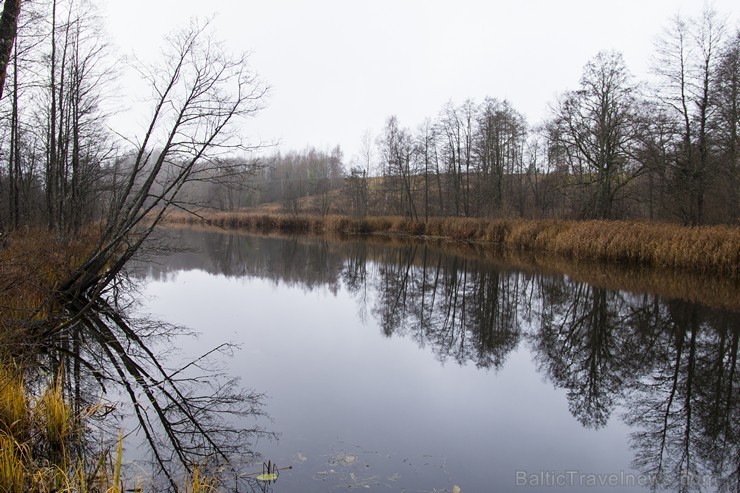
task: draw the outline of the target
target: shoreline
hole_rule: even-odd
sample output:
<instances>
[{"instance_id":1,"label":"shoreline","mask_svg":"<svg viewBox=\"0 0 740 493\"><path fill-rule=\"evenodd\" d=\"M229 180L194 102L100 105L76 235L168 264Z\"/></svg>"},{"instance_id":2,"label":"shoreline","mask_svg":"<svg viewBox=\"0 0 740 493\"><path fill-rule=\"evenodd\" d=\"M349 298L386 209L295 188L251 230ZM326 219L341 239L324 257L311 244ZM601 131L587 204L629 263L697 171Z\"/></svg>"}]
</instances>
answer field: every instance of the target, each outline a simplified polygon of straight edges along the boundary
<instances>
[{"instance_id":1,"label":"shoreline","mask_svg":"<svg viewBox=\"0 0 740 493\"><path fill-rule=\"evenodd\" d=\"M400 217L366 217L295 215L252 212L208 212L197 215L174 212L165 218L163 225L207 225L225 229L266 233L274 232L308 234L371 235L393 236L427 241L471 244L490 251L554 255L572 261L587 261L684 271L735 279L740 276L740 226L709 226L689 227L672 224L631 221L594 221L460 218L452 217L431 218L425 224Z\"/></svg>"}]
</instances>

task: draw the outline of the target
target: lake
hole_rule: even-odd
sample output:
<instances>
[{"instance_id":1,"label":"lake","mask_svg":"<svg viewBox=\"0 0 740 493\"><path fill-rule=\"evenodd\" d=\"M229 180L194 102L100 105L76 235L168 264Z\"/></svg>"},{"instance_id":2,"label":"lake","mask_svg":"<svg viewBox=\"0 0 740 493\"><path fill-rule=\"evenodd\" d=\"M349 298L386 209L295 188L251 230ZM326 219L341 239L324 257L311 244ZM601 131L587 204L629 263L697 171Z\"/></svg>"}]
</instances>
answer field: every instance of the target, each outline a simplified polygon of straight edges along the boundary
<instances>
[{"instance_id":1,"label":"lake","mask_svg":"<svg viewBox=\"0 0 740 493\"><path fill-rule=\"evenodd\" d=\"M243 418L245 428L258 425L279 434L278 439L256 439L252 444L254 452L282 469L272 484L246 479L245 491L320 492L351 488L373 491L475 492L604 490L646 491L654 484L668 489L737 490L740 459L737 358L740 327L737 307L683 301L636 288L617 289L607 270L603 282L593 284L556 272L544 272L471 252L452 253L432 244L354 240L340 241L303 237L287 238L188 230L167 230L171 241L184 248L139 265L133 272L142 281L137 312L194 330L197 336L181 335L158 347L170 359L188 361L227 341L237 345L231 357L220 360L220 372L239 377L241 385L263 395L265 417ZM723 294L736 300L738 291Z\"/></svg>"}]
</instances>

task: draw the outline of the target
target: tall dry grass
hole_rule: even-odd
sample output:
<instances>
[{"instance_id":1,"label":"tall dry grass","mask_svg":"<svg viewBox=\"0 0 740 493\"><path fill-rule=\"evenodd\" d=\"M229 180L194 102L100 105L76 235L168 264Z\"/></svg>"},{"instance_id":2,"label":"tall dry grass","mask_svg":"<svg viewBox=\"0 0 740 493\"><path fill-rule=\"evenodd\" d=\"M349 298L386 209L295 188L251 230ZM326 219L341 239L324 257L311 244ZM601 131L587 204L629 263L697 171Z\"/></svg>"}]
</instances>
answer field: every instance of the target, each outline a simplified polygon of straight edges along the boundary
<instances>
[{"instance_id":1,"label":"tall dry grass","mask_svg":"<svg viewBox=\"0 0 740 493\"><path fill-rule=\"evenodd\" d=\"M93 413L88 409L80 416L76 416L64 395L58 377L39 390L39 396L32 395L23 381L20 369L0 361L0 492L119 493L126 491L144 491L136 479L127 484L123 468L123 434L119 436L115 453L104 449L96 457L64 453L64 449L83 432L83 419ZM196 493L216 491L216 479L198 472L182 481L181 491Z\"/></svg>"},{"instance_id":2,"label":"tall dry grass","mask_svg":"<svg viewBox=\"0 0 740 493\"><path fill-rule=\"evenodd\" d=\"M55 288L84 261L91 252L95 243L92 231L76 240L58 241L51 232L40 230L20 231L11 234L0 248L0 329L11 330L14 322L27 322L31 320L41 320L51 315L55 308L50 298Z\"/></svg>"},{"instance_id":3,"label":"tall dry grass","mask_svg":"<svg viewBox=\"0 0 740 493\"><path fill-rule=\"evenodd\" d=\"M16 367L5 365L0 365L0 433L10 436L16 436L23 438L29 427L28 419L30 415L28 398L21 371Z\"/></svg>"},{"instance_id":4,"label":"tall dry grass","mask_svg":"<svg viewBox=\"0 0 740 493\"><path fill-rule=\"evenodd\" d=\"M53 384L49 385L41 396L36 405L37 411L44 423L47 445L53 449L62 450L74 431L73 414L71 406L64 397L62 387L61 379L57 378Z\"/></svg>"},{"instance_id":5,"label":"tall dry grass","mask_svg":"<svg viewBox=\"0 0 740 493\"><path fill-rule=\"evenodd\" d=\"M58 385L52 384L37 398L31 394L24 382L23 373L20 368L6 362L0 362L0 491L16 492L27 491L75 491L71 489L66 490L60 486L70 481L62 481L61 477L66 476L67 467L57 463L50 464L51 456L45 454L51 450L62 451L72 431L73 418L70 406L65 402ZM67 461L66 455L62 453L54 455L63 463Z\"/></svg>"},{"instance_id":6,"label":"tall dry grass","mask_svg":"<svg viewBox=\"0 0 740 493\"><path fill-rule=\"evenodd\" d=\"M546 252L574 260L593 260L692 271L736 278L740 273L740 228L733 226L712 226L688 227L672 224L630 221L585 221L458 218L445 217L431 218L426 222L418 222L402 217L364 217L295 215L239 212L235 213L213 212L205 215L203 219L188 214L175 214L168 217L170 224L208 224L222 228L265 232L328 234L381 234L440 239L449 241L478 243L500 251L535 252Z\"/></svg>"},{"instance_id":7,"label":"tall dry grass","mask_svg":"<svg viewBox=\"0 0 740 493\"><path fill-rule=\"evenodd\" d=\"M64 452L72 440L76 440L83 431L84 419L93 415L95 411L90 409L82 411L80 416L75 415L62 390L61 379L55 378L40 389L38 396L32 394L25 384L21 369L0 360L0 492L16 493L27 492L88 493L121 493L125 491L140 492L145 491L137 478L127 482L123 467L124 461L123 434L119 435L115 451L103 449L95 457L74 455ZM206 474L195 468L193 473L181 482L178 490L190 493L210 493L218 491L218 482L214 476Z\"/></svg>"},{"instance_id":8,"label":"tall dry grass","mask_svg":"<svg viewBox=\"0 0 740 493\"><path fill-rule=\"evenodd\" d=\"M17 442L13 436L0 432L0 491L5 492L21 492L26 491L28 471L27 467L29 454L29 450L27 445Z\"/></svg>"}]
</instances>

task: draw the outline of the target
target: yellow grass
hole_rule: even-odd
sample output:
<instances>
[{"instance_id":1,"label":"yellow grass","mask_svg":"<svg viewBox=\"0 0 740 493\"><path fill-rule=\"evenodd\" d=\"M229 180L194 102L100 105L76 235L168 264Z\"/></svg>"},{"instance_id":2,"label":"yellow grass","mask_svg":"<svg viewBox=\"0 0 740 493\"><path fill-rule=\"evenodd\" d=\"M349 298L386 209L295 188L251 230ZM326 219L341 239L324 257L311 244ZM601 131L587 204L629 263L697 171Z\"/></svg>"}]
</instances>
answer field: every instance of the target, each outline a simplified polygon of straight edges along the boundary
<instances>
[{"instance_id":1,"label":"yellow grass","mask_svg":"<svg viewBox=\"0 0 740 493\"><path fill-rule=\"evenodd\" d=\"M27 446L18 443L13 436L0 432L0 491L5 492L20 492L25 491L25 487L27 474L26 465L28 461L28 450Z\"/></svg>"},{"instance_id":2,"label":"yellow grass","mask_svg":"<svg viewBox=\"0 0 740 493\"><path fill-rule=\"evenodd\" d=\"M117 444L116 457L114 464L114 469L112 483L108 489L109 493L121 493L121 471L123 460L123 434L121 433Z\"/></svg>"},{"instance_id":3,"label":"yellow grass","mask_svg":"<svg viewBox=\"0 0 740 493\"><path fill-rule=\"evenodd\" d=\"M41 397L36 407L40 412L45 425L46 439L50 446L61 449L67 441L71 434L73 429L73 415L71 407L66 401L63 395L61 382L58 378L55 383L47 388Z\"/></svg>"},{"instance_id":4,"label":"yellow grass","mask_svg":"<svg viewBox=\"0 0 740 493\"><path fill-rule=\"evenodd\" d=\"M191 478L184 480L185 487L182 491L185 493L210 493L218 491L217 487L217 483L214 478L207 475L203 475L197 467L194 470Z\"/></svg>"},{"instance_id":5,"label":"yellow grass","mask_svg":"<svg viewBox=\"0 0 740 493\"><path fill-rule=\"evenodd\" d=\"M19 436L25 433L28 428L29 412L29 405L21 372L17 369L6 365L0 365L0 433L4 433L10 436Z\"/></svg>"},{"instance_id":6,"label":"yellow grass","mask_svg":"<svg viewBox=\"0 0 740 493\"><path fill-rule=\"evenodd\" d=\"M21 371L0 360L0 411L3 417L3 423L10 422L14 426L0 426L0 492L32 492L119 493L126 491L144 491L137 487L124 486L123 469L123 434L119 437L117 449L114 455L104 450L99 459L91 460L82 457L72 458L63 451L69 442L77 438L73 424L79 419L90 417L89 413L83 412L81 416L75 416L63 393L60 379L56 379L42 389L38 398L34 398L24 384ZM183 491L195 493L215 491L215 481L197 471L188 481L183 482Z\"/></svg>"}]
</instances>

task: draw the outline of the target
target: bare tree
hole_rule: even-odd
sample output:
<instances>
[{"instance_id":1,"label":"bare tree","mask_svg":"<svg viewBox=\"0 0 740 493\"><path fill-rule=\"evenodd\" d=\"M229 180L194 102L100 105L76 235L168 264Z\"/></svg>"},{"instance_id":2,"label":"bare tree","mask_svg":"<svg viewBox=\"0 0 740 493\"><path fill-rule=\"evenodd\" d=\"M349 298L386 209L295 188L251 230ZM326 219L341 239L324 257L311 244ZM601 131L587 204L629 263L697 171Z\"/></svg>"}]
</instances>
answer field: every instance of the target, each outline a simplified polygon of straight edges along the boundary
<instances>
[{"instance_id":1,"label":"bare tree","mask_svg":"<svg viewBox=\"0 0 740 493\"><path fill-rule=\"evenodd\" d=\"M521 152L526 134L526 123L524 117L519 113L506 101L502 101L492 98L486 98L482 104L479 112L476 136L475 150L480 163L479 167L478 208L479 214L486 213L501 212L504 205L504 176L514 174L517 161L521 161Z\"/></svg>"},{"instance_id":2,"label":"bare tree","mask_svg":"<svg viewBox=\"0 0 740 493\"><path fill-rule=\"evenodd\" d=\"M141 140L131 142L133 147L130 159L117 163L109 172L108 208L95 250L60 287L60 293L73 296L77 293L102 290L109 283L141 246L168 210L175 208L188 210L188 203L181 201L178 194L186 183L212 175L215 165L223 171L224 162L215 163L217 157L253 149L235 132L235 125L239 119L252 116L259 110L267 89L248 68L246 55L233 56L209 35L208 26L193 22L189 27L168 38L168 56L162 66L139 66L139 73L151 84L154 106L147 130ZM233 166L243 166L241 160Z\"/></svg>"},{"instance_id":3,"label":"bare tree","mask_svg":"<svg viewBox=\"0 0 740 493\"><path fill-rule=\"evenodd\" d=\"M441 152L445 163L448 183L447 189L451 187L452 199L447 201L454 203L454 215L469 215L469 193L470 189L469 174L472 163L473 126L475 122L475 107L469 99L461 107L456 107L450 102L443 109L438 121L439 132L442 138Z\"/></svg>"},{"instance_id":4,"label":"bare tree","mask_svg":"<svg viewBox=\"0 0 740 493\"><path fill-rule=\"evenodd\" d=\"M97 219L91 212L99 208L97 192L102 169L112 156L113 146L110 133L104 125L106 116L101 109L101 103L114 75L113 65L107 45L98 34L100 27L94 4L87 2L63 3L55 0L52 5L51 40L46 97L47 162L45 168L47 223L59 238L77 237L84 223Z\"/></svg>"},{"instance_id":5,"label":"bare tree","mask_svg":"<svg viewBox=\"0 0 740 493\"><path fill-rule=\"evenodd\" d=\"M707 179L711 158L709 123L713 109L711 99L715 83L714 78L720 55L720 49L725 29L716 12L707 8L699 19L688 20L676 15L657 45L654 69L662 82L657 95L663 103L681 123L681 139L672 162L674 189L678 199L680 216L685 223L698 224L704 222Z\"/></svg>"},{"instance_id":6,"label":"bare tree","mask_svg":"<svg viewBox=\"0 0 740 493\"><path fill-rule=\"evenodd\" d=\"M438 140L437 129L430 119L427 119L418 127L415 144L416 149L415 154L420 162L418 166L423 172L423 188L424 200L423 198L425 220L428 221L430 213L430 194L431 190L430 175L436 171L438 199L439 199L437 214L443 212L443 201L442 190L439 171L439 162L437 150Z\"/></svg>"},{"instance_id":7,"label":"bare tree","mask_svg":"<svg viewBox=\"0 0 740 493\"><path fill-rule=\"evenodd\" d=\"M396 207L395 212L402 215L408 215L410 219L418 220L418 213L414 196L412 157L413 147L410 134L407 130L399 126L398 120L394 115L387 120L384 132L378 142L386 173L386 179L390 187L386 200L392 200Z\"/></svg>"},{"instance_id":8,"label":"bare tree","mask_svg":"<svg viewBox=\"0 0 740 493\"><path fill-rule=\"evenodd\" d=\"M613 205L616 192L641 171L641 167L632 159L632 146L636 138L635 115L636 110L635 89L620 52L601 52L585 65L579 89L565 94L554 109L552 138L556 140L565 154L569 165L578 175L582 186L588 190L595 187L588 202L580 204L583 216L593 215L599 218L611 218L614 214Z\"/></svg>"},{"instance_id":9,"label":"bare tree","mask_svg":"<svg viewBox=\"0 0 740 493\"><path fill-rule=\"evenodd\" d=\"M728 210L726 220L735 221L740 217L740 201L737 193L740 188L740 172L738 168L738 153L740 118L740 28L734 34L723 47L719 62L716 67L715 78L715 88L711 96L711 102L715 110L709 122L714 138L719 166L717 178L726 184Z\"/></svg>"}]
</instances>

